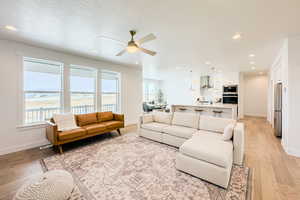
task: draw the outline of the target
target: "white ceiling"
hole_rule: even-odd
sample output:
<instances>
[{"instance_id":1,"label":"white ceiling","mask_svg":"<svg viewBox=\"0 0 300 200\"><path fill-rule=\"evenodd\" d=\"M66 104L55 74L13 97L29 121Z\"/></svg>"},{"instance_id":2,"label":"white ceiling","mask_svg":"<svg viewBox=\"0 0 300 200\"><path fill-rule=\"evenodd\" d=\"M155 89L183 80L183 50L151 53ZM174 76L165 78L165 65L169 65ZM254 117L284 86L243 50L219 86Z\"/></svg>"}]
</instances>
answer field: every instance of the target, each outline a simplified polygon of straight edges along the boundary
<instances>
[{"instance_id":1,"label":"white ceiling","mask_svg":"<svg viewBox=\"0 0 300 200\"><path fill-rule=\"evenodd\" d=\"M281 44L282 39L288 36L299 34L300 0L249 0L243 1L231 0L123 0L1 0L0 13L0 37L51 48L114 61L134 65L138 62L144 66L146 71L150 72L155 69L166 68L187 67L196 69L209 67L204 63L209 59L213 66L221 70L240 71L247 71L252 70L248 61L255 60L257 70L264 70L271 65ZM137 39L149 33L154 33L158 39L143 46L158 52L157 56L153 57L141 54L128 55L121 57L114 56L124 47L120 43L105 37L127 42L130 37L128 32L131 28L137 30ZM12 32L5 29L4 25L13 25L20 31ZM241 32L243 37L238 41L232 40L232 36L237 32ZM248 54L256 54L255 58L249 59Z\"/></svg>"}]
</instances>

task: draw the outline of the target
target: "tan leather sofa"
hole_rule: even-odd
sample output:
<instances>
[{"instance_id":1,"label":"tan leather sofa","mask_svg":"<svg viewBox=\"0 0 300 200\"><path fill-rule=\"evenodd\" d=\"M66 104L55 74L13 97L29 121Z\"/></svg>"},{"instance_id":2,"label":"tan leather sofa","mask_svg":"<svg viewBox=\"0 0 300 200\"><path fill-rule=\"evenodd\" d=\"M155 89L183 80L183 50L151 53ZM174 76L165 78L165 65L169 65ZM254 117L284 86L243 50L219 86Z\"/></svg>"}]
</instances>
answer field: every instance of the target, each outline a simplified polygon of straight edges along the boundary
<instances>
[{"instance_id":1,"label":"tan leather sofa","mask_svg":"<svg viewBox=\"0 0 300 200\"><path fill-rule=\"evenodd\" d=\"M64 144L79 140L90 137L110 132L114 130L118 131L119 135L121 135L120 128L124 128L124 115L120 114L116 114L111 112L98 112L94 113L75 115L77 125L79 128L67 131L58 131L57 126L53 119L47 122L49 126L47 126L46 131L46 135L48 140L55 146L59 148L60 153L63 153L62 146Z\"/></svg>"}]
</instances>

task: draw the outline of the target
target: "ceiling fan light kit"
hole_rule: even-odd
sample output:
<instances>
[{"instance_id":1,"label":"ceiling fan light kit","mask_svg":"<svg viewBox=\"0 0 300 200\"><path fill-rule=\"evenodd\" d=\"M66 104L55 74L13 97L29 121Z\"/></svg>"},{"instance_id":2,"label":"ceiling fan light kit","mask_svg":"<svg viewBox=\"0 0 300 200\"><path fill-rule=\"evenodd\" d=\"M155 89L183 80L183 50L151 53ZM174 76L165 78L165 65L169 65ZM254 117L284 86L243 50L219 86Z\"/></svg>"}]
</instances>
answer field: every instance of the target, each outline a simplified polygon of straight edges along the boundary
<instances>
[{"instance_id":1,"label":"ceiling fan light kit","mask_svg":"<svg viewBox=\"0 0 300 200\"><path fill-rule=\"evenodd\" d=\"M142 48L140 45L142 44L153 40L157 38L155 36L154 34L150 34L144 37L137 41L134 40L134 36L136 35L136 31L132 30L130 32L131 36L131 40L128 43L127 47L116 55L116 56L120 56L127 52L130 53L135 53L139 51L140 51L147 54L152 56L156 55L156 52Z\"/></svg>"}]
</instances>

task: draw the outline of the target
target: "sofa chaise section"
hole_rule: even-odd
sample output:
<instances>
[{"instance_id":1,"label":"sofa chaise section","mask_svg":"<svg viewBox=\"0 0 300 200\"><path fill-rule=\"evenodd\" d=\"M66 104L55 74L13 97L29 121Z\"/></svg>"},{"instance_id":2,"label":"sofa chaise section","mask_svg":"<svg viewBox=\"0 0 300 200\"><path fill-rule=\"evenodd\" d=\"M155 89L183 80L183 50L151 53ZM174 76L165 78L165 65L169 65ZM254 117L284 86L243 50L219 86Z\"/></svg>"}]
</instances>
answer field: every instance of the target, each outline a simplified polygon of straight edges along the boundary
<instances>
[{"instance_id":1,"label":"sofa chaise section","mask_svg":"<svg viewBox=\"0 0 300 200\"><path fill-rule=\"evenodd\" d=\"M141 116L138 131L140 136L156 141L177 147L179 147L179 151L176 157L176 167L177 169L213 183L225 188L228 186L232 167L232 164L242 165L244 156L244 127L243 123L237 123L234 119L229 119L206 116L200 116L199 114L174 112L175 113L162 113L158 112ZM231 124L234 127L232 139L226 140L223 139L224 128Z\"/></svg>"}]
</instances>

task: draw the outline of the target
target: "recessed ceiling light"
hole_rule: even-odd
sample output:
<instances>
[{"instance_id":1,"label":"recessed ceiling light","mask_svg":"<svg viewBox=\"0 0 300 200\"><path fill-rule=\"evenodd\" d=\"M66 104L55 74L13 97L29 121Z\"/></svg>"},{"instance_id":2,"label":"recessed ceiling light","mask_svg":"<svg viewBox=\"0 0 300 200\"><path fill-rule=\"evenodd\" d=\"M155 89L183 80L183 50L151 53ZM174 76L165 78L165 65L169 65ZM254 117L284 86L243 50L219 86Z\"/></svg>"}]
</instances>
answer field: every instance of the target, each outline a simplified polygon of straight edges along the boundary
<instances>
[{"instance_id":1,"label":"recessed ceiling light","mask_svg":"<svg viewBox=\"0 0 300 200\"><path fill-rule=\"evenodd\" d=\"M211 62L210 61L206 61L205 64L207 65L211 65Z\"/></svg>"},{"instance_id":2,"label":"recessed ceiling light","mask_svg":"<svg viewBox=\"0 0 300 200\"><path fill-rule=\"evenodd\" d=\"M254 70L257 68L254 66L252 66L251 69Z\"/></svg>"},{"instance_id":3,"label":"recessed ceiling light","mask_svg":"<svg viewBox=\"0 0 300 200\"><path fill-rule=\"evenodd\" d=\"M250 54L249 57L255 57L255 54Z\"/></svg>"},{"instance_id":4,"label":"recessed ceiling light","mask_svg":"<svg viewBox=\"0 0 300 200\"><path fill-rule=\"evenodd\" d=\"M250 64L253 65L256 63L253 61L251 61Z\"/></svg>"},{"instance_id":5,"label":"recessed ceiling light","mask_svg":"<svg viewBox=\"0 0 300 200\"><path fill-rule=\"evenodd\" d=\"M16 31L19 30L15 27L10 25L6 25L5 28L8 30L12 31Z\"/></svg>"},{"instance_id":6,"label":"recessed ceiling light","mask_svg":"<svg viewBox=\"0 0 300 200\"><path fill-rule=\"evenodd\" d=\"M139 64L138 60L137 62L136 60L135 64Z\"/></svg>"},{"instance_id":7,"label":"recessed ceiling light","mask_svg":"<svg viewBox=\"0 0 300 200\"><path fill-rule=\"evenodd\" d=\"M242 37L241 33L235 33L237 34L233 35L232 39L235 40L241 39Z\"/></svg>"}]
</instances>

